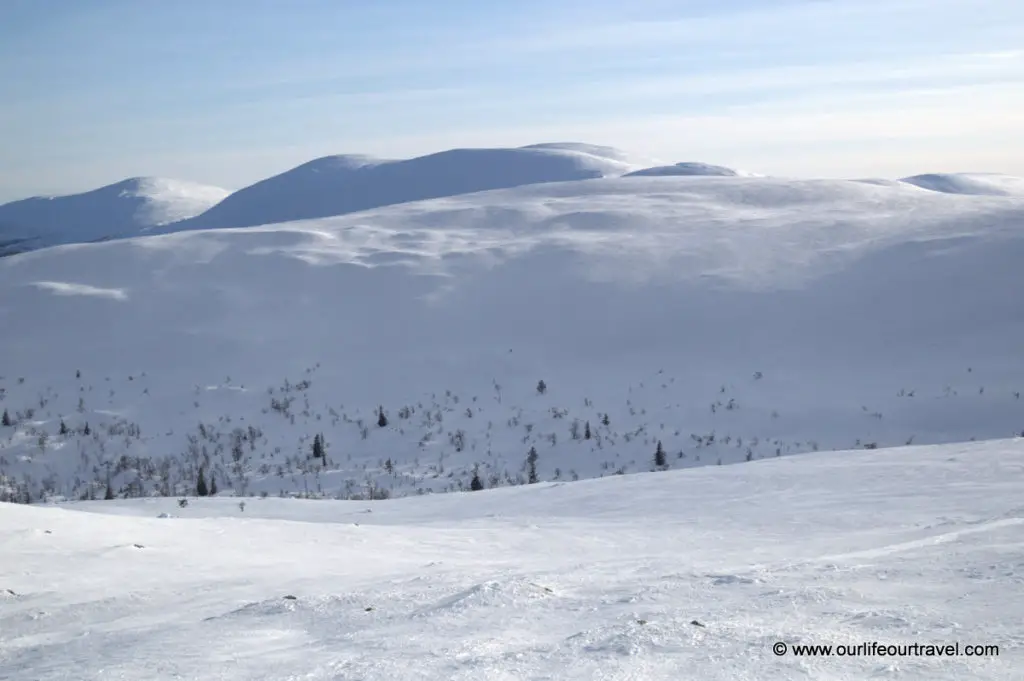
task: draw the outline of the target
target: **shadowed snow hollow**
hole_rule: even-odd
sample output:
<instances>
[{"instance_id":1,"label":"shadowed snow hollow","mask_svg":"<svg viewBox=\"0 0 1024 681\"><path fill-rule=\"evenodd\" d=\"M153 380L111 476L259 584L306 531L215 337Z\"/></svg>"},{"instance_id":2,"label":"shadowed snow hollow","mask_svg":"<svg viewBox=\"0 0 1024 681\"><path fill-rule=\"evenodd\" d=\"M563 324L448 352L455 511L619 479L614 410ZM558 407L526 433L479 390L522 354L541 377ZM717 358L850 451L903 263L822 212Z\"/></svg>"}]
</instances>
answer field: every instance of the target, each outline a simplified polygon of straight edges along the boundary
<instances>
[{"instance_id":1,"label":"shadowed snow hollow","mask_svg":"<svg viewBox=\"0 0 1024 681\"><path fill-rule=\"evenodd\" d=\"M62 196L29 198L0 205L0 250L8 243L8 250L14 252L59 244L88 242L112 238L138 235L158 226L179 221L200 214L226 197L230 192L221 188L166 178L145 177L130 179L84 193Z\"/></svg>"}]
</instances>

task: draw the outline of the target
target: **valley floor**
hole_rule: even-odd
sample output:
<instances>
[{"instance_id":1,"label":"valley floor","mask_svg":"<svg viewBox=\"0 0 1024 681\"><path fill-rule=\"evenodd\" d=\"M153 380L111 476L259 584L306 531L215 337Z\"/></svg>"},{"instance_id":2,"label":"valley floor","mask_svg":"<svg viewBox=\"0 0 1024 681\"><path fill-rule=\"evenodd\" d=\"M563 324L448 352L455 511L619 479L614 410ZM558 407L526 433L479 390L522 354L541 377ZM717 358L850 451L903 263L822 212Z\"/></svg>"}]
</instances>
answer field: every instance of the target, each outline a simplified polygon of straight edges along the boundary
<instances>
[{"instance_id":1,"label":"valley floor","mask_svg":"<svg viewBox=\"0 0 1024 681\"><path fill-rule=\"evenodd\" d=\"M726 466L371 502L247 499L194 499L184 508L167 498L36 506L0 504L0 678L45 681L107 679L560 679L680 679L725 680L837 679L1018 680L1024 669L1024 504L1019 493L1024 466L1024 439L981 443L815 454ZM870 643L999 646L980 656L797 655L795 645L854 645ZM790 647L782 656L772 652L779 641Z\"/></svg>"}]
</instances>

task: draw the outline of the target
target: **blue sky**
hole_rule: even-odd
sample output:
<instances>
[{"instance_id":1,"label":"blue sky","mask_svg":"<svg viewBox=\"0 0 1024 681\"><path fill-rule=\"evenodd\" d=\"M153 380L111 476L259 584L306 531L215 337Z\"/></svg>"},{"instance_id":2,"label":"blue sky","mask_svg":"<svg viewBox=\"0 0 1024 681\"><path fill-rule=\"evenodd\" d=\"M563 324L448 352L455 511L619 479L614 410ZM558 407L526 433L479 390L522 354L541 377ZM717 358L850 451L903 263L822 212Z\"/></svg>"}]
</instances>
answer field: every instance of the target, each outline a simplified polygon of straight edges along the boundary
<instances>
[{"instance_id":1,"label":"blue sky","mask_svg":"<svg viewBox=\"0 0 1024 681\"><path fill-rule=\"evenodd\" d=\"M803 176L894 176L933 171L994 171L1024 174L1024 3L1012 0L232 0L0 0L0 201L36 194L77 192L136 175L170 176L236 188L332 152L406 157L458 146L512 146L547 141L579 141L613 145L663 162L698 160L767 173Z\"/></svg>"}]
</instances>

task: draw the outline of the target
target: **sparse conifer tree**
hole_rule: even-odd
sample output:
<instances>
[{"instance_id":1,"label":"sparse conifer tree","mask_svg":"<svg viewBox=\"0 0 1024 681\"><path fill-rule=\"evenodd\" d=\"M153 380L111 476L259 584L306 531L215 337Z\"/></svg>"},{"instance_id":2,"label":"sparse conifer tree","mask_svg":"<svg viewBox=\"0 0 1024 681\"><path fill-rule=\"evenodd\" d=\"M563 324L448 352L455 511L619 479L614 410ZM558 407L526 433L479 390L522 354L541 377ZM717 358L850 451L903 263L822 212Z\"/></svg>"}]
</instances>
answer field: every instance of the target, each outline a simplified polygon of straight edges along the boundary
<instances>
[{"instance_id":1,"label":"sparse conifer tree","mask_svg":"<svg viewBox=\"0 0 1024 681\"><path fill-rule=\"evenodd\" d=\"M607 428L610 424L610 418L609 416L606 412L602 418L602 424Z\"/></svg>"},{"instance_id":2,"label":"sparse conifer tree","mask_svg":"<svg viewBox=\"0 0 1024 681\"><path fill-rule=\"evenodd\" d=\"M200 467L196 487L197 496L203 497L208 496L209 492L205 476L204 469Z\"/></svg>"},{"instance_id":3,"label":"sparse conifer tree","mask_svg":"<svg viewBox=\"0 0 1024 681\"><path fill-rule=\"evenodd\" d=\"M540 380L537 385L537 390L538 394L542 395L546 393L547 388L546 384L544 380Z\"/></svg>"},{"instance_id":4,"label":"sparse conifer tree","mask_svg":"<svg viewBox=\"0 0 1024 681\"><path fill-rule=\"evenodd\" d=\"M114 499L114 492L113 492L111 480L108 477L107 484L104 499L109 501Z\"/></svg>"},{"instance_id":5,"label":"sparse conifer tree","mask_svg":"<svg viewBox=\"0 0 1024 681\"><path fill-rule=\"evenodd\" d=\"M91 429L88 423L87 422L84 426L83 431L83 435L88 436L91 434Z\"/></svg>"},{"instance_id":6,"label":"sparse conifer tree","mask_svg":"<svg viewBox=\"0 0 1024 681\"><path fill-rule=\"evenodd\" d=\"M662 443L659 439L657 446L654 458L654 463L657 468L664 468L666 465L666 454L663 447Z\"/></svg>"},{"instance_id":7,"label":"sparse conifer tree","mask_svg":"<svg viewBox=\"0 0 1024 681\"><path fill-rule=\"evenodd\" d=\"M527 456L528 476L528 482L532 484L539 482L536 465L539 457L535 447L531 447Z\"/></svg>"},{"instance_id":8,"label":"sparse conifer tree","mask_svg":"<svg viewBox=\"0 0 1024 681\"><path fill-rule=\"evenodd\" d=\"M380 428L383 428L387 426L389 422L385 414L382 406L379 406L378 413L378 419L377 423Z\"/></svg>"},{"instance_id":9,"label":"sparse conifer tree","mask_svg":"<svg viewBox=\"0 0 1024 681\"><path fill-rule=\"evenodd\" d=\"M5 427L9 427L13 425L13 422L7 410L5 408L2 415L0 418L0 424Z\"/></svg>"},{"instance_id":10,"label":"sparse conifer tree","mask_svg":"<svg viewBox=\"0 0 1024 681\"><path fill-rule=\"evenodd\" d=\"M472 479L470 487L472 491L480 491L484 489L483 483L479 475L479 468L475 466Z\"/></svg>"},{"instance_id":11,"label":"sparse conifer tree","mask_svg":"<svg viewBox=\"0 0 1024 681\"><path fill-rule=\"evenodd\" d=\"M584 435L584 439L588 440L592 438L591 426L588 420L585 424Z\"/></svg>"},{"instance_id":12,"label":"sparse conifer tree","mask_svg":"<svg viewBox=\"0 0 1024 681\"><path fill-rule=\"evenodd\" d=\"M62 436L66 436L68 433L68 428L66 424L63 419L61 419L59 429L59 434Z\"/></svg>"}]
</instances>

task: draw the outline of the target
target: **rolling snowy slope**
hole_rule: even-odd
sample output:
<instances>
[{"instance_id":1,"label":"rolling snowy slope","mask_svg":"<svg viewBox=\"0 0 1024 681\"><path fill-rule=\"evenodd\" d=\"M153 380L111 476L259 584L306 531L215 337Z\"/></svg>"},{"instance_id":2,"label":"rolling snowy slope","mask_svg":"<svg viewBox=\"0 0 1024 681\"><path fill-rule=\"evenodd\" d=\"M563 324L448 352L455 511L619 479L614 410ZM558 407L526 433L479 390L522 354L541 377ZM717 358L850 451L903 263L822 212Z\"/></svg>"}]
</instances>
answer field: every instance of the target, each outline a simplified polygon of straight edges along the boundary
<instances>
[{"instance_id":1,"label":"rolling snowy slope","mask_svg":"<svg viewBox=\"0 0 1024 681\"><path fill-rule=\"evenodd\" d=\"M407 160L380 160L362 156L330 156L314 160L238 191L205 213L185 222L170 226L165 231L253 226L295 220L340 215L400 203L524 185L623 175L636 167L628 162L627 155L616 149L592 145L550 143L519 148L455 149Z\"/></svg>"},{"instance_id":2,"label":"rolling snowy slope","mask_svg":"<svg viewBox=\"0 0 1024 681\"><path fill-rule=\"evenodd\" d=\"M165 178L144 177L130 179L85 193L63 196L31 198L0 205L0 255L67 243L81 243L142 234L158 226L179 221L200 214L226 197L230 193L225 189Z\"/></svg>"},{"instance_id":3,"label":"rolling snowy slope","mask_svg":"<svg viewBox=\"0 0 1024 681\"><path fill-rule=\"evenodd\" d=\"M1019 493L1024 467L1024 440L978 444L816 454L735 466L377 502L263 500L195 499L184 509L169 499L70 504L63 507L0 505L0 677L38 681L196 678L230 680L333 679L393 680L620 679L712 681L878 679L1017 681L1024 666L1024 633L1018 596L1024 586L1024 510ZM869 645L959 647L960 654L797 655L796 645ZM984 646L979 655L967 655L968 646Z\"/></svg>"},{"instance_id":4,"label":"rolling snowy slope","mask_svg":"<svg viewBox=\"0 0 1024 681\"><path fill-rule=\"evenodd\" d=\"M1009 437L1024 430L1024 304L1020 295L1024 254L1024 199L940 194L905 185L726 177L634 177L539 185L394 206L349 216L237 230L199 231L38 251L0 260L0 404L12 425L0 428L0 468L9 498L103 495L108 483L116 496L195 491L200 470L221 492L353 496L403 495L468 488L475 469L487 488L527 480L526 458L533 447L540 480L568 480L650 470L660 441L670 468L740 462L809 451ZM311 457L315 434L327 441L327 460Z\"/></svg>"}]
</instances>

